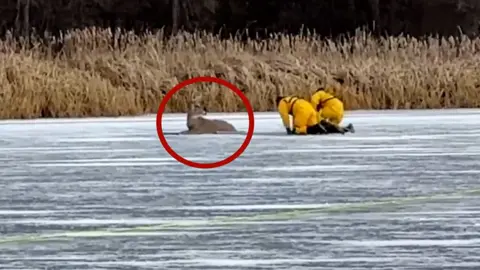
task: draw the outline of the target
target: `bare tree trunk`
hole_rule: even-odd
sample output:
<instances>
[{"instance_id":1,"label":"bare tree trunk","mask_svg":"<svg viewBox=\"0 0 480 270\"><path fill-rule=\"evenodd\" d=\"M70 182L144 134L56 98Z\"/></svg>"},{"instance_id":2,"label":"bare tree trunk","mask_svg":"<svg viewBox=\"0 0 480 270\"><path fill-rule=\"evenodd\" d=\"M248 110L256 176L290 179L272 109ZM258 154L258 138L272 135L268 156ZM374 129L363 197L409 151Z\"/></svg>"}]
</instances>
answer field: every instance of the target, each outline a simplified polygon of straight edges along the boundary
<instances>
[{"instance_id":1,"label":"bare tree trunk","mask_svg":"<svg viewBox=\"0 0 480 270\"><path fill-rule=\"evenodd\" d=\"M180 0L171 0L172 2L172 34L175 34L178 30L179 26Z\"/></svg>"},{"instance_id":2,"label":"bare tree trunk","mask_svg":"<svg viewBox=\"0 0 480 270\"><path fill-rule=\"evenodd\" d=\"M378 34L380 34L382 30L382 26L380 20L380 13L379 0L369 0L371 11L373 22L372 27L372 31L373 31Z\"/></svg>"},{"instance_id":3,"label":"bare tree trunk","mask_svg":"<svg viewBox=\"0 0 480 270\"><path fill-rule=\"evenodd\" d=\"M187 27L188 28L190 27L189 10L194 10L189 8L189 2L188 0L184 0L181 2L181 6L180 10L181 10L183 14L182 27L183 28Z\"/></svg>"},{"instance_id":4,"label":"bare tree trunk","mask_svg":"<svg viewBox=\"0 0 480 270\"><path fill-rule=\"evenodd\" d=\"M21 12L21 8L22 0L17 0L16 9L15 27L14 30L14 37L18 37L20 32L21 27L20 16Z\"/></svg>"},{"instance_id":5,"label":"bare tree trunk","mask_svg":"<svg viewBox=\"0 0 480 270\"><path fill-rule=\"evenodd\" d=\"M29 40L29 35L30 29L29 18L30 4L31 0L26 0L23 11L24 20L23 29L23 34L22 32L23 37Z\"/></svg>"}]
</instances>

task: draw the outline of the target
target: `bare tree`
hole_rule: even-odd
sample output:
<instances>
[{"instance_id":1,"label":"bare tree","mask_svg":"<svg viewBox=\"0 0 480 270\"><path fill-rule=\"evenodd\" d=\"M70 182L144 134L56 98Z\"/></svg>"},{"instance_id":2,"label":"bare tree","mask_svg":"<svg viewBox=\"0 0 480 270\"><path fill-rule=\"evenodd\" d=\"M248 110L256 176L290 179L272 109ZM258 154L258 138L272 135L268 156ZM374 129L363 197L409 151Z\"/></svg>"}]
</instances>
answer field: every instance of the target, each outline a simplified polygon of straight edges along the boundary
<instances>
[{"instance_id":1,"label":"bare tree","mask_svg":"<svg viewBox=\"0 0 480 270\"><path fill-rule=\"evenodd\" d=\"M175 34L178 30L179 26L180 8L180 0L171 0L172 6L172 34Z\"/></svg>"},{"instance_id":2,"label":"bare tree","mask_svg":"<svg viewBox=\"0 0 480 270\"><path fill-rule=\"evenodd\" d=\"M16 37L23 36L23 37L28 39L30 32L30 18L29 14L31 2L31 0L17 0L16 5L16 13L14 30L14 34ZM22 23L22 19L23 17L23 21Z\"/></svg>"}]
</instances>

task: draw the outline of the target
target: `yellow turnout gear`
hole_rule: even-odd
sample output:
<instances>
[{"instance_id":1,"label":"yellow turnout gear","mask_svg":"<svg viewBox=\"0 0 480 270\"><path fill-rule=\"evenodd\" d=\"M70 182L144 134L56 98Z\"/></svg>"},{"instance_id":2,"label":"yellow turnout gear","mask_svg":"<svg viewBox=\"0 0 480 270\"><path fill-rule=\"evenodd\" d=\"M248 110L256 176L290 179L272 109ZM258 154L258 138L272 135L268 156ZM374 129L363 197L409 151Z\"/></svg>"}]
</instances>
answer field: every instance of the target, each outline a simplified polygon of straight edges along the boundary
<instances>
[{"instance_id":1,"label":"yellow turnout gear","mask_svg":"<svg viewBox=\"0 0 480 270\"><path fill-rule=\"evenodd\" d=\"M336 97L330 94L322 88L320 88L311 96L310 100L311 104L317 112L318 121L325 119L334 124L338 125L342 122L344 115L344 107L343 102Z\"/></svg>"},{"instance_id":2,"label":"yellow turnout gear","mask_svg":"<svg viewBox=\"0 0 480 270\"><path fill-rule=\"evenodd\" d=\"M280 99L278 103L278 111L281 117L283 124L286 128L290 128L290 122L289 115L293 115L293 124L296 134L307 134L307 128L318 124L317 113L313 107L312 107L311 103L304 99L293 96L287 96Z\"/></svg>"}]
</instances>

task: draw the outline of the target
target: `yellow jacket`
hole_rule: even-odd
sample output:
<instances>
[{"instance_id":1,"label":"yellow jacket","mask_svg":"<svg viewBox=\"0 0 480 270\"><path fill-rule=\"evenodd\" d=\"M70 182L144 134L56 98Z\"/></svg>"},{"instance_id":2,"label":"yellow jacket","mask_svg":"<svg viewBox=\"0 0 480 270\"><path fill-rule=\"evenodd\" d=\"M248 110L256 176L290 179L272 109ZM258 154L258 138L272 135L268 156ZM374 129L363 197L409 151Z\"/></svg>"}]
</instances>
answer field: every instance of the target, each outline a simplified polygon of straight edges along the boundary
<instances>
[{"instance_id":1,"label":"yellow jacket","mask_svg":"<svg viewBox=\"0 0 480 270\"><path fill-rule=\"evenodd\" d=\"M318 90L320 91L316 91L312 96L311 95L310 102L317 112L321 110L325 105L326 102L333 99L336 99L336 97L323 90Z\"/></svg>"},{"instance_id":2,"label":"yellow jacket","mask_svg":"<svg viewBox=\"0 0 480 270\"><path fill-rule=\"evenodd\" d=\"M289 115L293 115L293 109L295 104L298 100L298 98L293 96L287 96L280 100L278 104L278 111L281 117L283 124L285 128L291 128Z\"/></svg>"},{"instance_id":3,"label":"yellow jacket","mask_svg":"<svg viewBox=\"0 0 480 270\"><path fill-rule=\"evenodd\" d=\"M312 113L315 113L311 105L307 100L293 96L285 96L278 104L278 111L282 119L283 125L287 128L291 128L289 115L292 115L294 117L299 114L310 111L310 109Z\"/></svg>"}]
</instances>

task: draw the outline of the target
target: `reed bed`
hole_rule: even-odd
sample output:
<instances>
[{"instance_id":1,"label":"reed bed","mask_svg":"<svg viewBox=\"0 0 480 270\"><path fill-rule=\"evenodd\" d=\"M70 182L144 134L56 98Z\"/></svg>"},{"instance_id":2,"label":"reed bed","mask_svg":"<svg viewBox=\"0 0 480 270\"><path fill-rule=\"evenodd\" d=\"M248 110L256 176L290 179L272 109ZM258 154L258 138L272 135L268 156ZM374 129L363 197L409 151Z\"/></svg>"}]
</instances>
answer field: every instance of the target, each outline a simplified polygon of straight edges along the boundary
<instances>
[{"instance_id":1,"label":"reed bed","mask_svg":"<svg viewBox=\"0 0 480 270\"><path fill-rule=\"evenodd\" d=\"M163 96L162 91L167 91L183 80L197 76L215 76L229 81L244 91L255 111L275 111L274 99L277 94L292 94L307 97L319 86L331 87L332 91L344 101L347 109L419 109L480 107L480 39L430 37L423 39L408 37L393 37L376 39L364 32L359 32L353 37L339 41L321 39L313 34L298 36L274 36L268 41L242 41L237 38L222 40L215 35L203 32L185 33L166 39L161 32L138 36L131 33L123 35L119 41L120 49L112 47L112 31L92 28L68 32L62 37L63 47L60 53L53 52L58 41L42 42L36 39L28 49L9 37L0 43L0 118L79 117L137 115L156 112ZM192 95L200 95L210 111L234 112L246 111L240 99L224 87L209 83L200 83L188 87L176 94L168 104L166 112L185 112ZM337 83L336 76L344 80L343 84Z\"/></svg>"}]
</instances>

